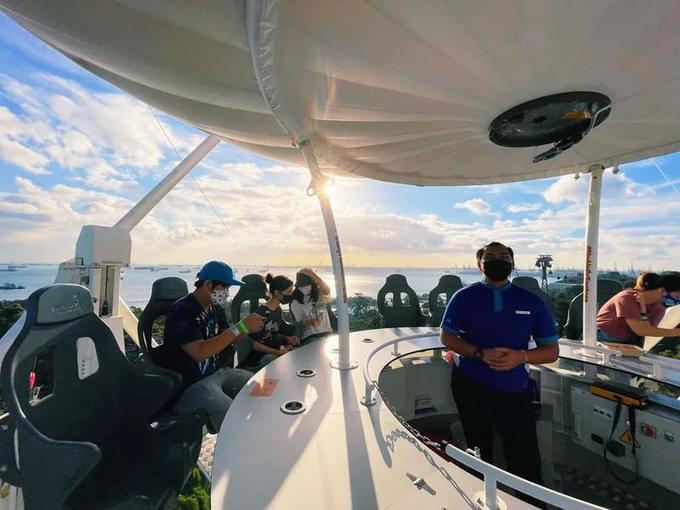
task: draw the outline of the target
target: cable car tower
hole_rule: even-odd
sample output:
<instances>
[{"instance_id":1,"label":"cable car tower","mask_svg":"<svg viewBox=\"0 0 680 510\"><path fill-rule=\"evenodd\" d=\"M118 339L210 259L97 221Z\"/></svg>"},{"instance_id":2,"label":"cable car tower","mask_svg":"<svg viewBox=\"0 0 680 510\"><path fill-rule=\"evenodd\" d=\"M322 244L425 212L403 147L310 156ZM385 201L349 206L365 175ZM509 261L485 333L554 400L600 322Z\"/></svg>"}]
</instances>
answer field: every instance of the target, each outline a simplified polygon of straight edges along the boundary
<instances>
[{"instance_id":1,"label":"cable car tower","mask_svg":"<svg viewBox=\"0 0 680 510\"><path fill-rule=\"evenodd\" d=\"M552 267L553 257L548 254L543 254L538 256L535 265L536 267L541 268L542 274L541 287L543 291L548 292L548 280L547 278L548 274L552 274Z\"/></svg>"}]
</instances>

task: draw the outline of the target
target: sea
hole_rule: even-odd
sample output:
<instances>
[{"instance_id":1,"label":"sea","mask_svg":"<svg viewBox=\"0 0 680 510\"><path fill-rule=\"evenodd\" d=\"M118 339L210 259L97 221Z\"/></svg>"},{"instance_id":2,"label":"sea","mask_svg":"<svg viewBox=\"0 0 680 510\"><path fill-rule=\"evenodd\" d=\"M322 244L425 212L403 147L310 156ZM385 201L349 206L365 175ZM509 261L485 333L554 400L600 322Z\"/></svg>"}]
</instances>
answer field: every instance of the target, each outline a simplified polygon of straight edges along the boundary
<instances>
[{"instance_id":1,"label":"sea","mask_svg":"<svg viewBox=\"0 0 680 510\"><path fill-rule=\"evenodd\" d=\"M420 295L428 292L437 285L439 278L445 274L454 274L459 276L466 285L480 280L480 272L475 268L411 268L345 267L348 296L359 294L376 298L379 289L383 286L388 275L397 273L405 275L410 286ZM195 265L163 265L155 266L143 265L124 268L121 283L121 296L130 305L142 307L146 304L150 296L152 283L157 279L169 276L176 276L184 279L191 290L199 267ZM25 289L7 290L0 290L0 301L25 299L34 291L46 285L53 284L57 273L57 264L30 264L10 272L5 265L0 265L0 284L13 283L23 285ZM264 275L269 272L275 275L283 274L294 280L298 267L261 267L235 266L237 276L255 273ZM313 267L319 276L328 283L334 295L334 278L330 267ZM516 274L535 277L540 281L540 274L538 270L520 270ZM549 284L557 281L552 274L548 279ZM560 272L561 276L570 272Z\"/></svg>"}]
</instances>

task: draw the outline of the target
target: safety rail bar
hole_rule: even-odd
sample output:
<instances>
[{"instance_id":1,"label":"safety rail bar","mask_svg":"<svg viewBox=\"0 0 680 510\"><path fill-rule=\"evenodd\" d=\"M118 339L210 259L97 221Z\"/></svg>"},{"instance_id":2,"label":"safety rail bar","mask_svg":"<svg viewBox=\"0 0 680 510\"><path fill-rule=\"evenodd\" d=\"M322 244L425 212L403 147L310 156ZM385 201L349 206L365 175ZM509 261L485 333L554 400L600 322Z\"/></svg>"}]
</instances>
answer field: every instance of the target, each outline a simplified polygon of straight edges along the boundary
<instances>
[{"instance_id":1,"label":"safety rail bar","mask_svg":"<svg viewBox=\"0 0 680 510\"><path fill-rule=\"evenodd\" d=\"M587 359L590 358L601 358L603 365L610 365L613 357L622 357L622 352L618 350L596 345L587 345L583 342L564 339L560 339L559 344L569 346L574 349L573 354Z\"/></svg>"},{"instance_id":2,"label":"safety rail bar","mask_svg":"<svg viewBox=\"0 0 680 510\"><path fill-rule=\"evenodd\" d=\"M484 491L478 495L476 503L480 509L489 510L495 510L499 508L497 497L497 485L500 483L546 503L567 510L606 510L605 508L558 492L512 474L482 460L469 451L464 451L455 447L450 444L446 444L445 451L448 456L483 475L484 479Z\"/></svg>"}]
</instances>

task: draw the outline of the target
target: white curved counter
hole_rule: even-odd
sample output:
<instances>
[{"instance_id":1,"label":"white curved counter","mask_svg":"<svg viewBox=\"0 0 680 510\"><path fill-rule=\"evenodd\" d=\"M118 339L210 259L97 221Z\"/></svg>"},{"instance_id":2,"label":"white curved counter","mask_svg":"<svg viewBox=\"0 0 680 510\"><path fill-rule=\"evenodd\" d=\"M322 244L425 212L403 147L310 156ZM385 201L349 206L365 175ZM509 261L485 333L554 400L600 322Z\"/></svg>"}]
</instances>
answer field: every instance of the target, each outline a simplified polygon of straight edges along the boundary
<instances>
[{"instance_id":1,"label":"white curved counter","mask_svg":"<svg viewBox=\"0 0 680 510\"><path fill-rule=\"evenodd\" d=\"M230 509L387 509L455 509L476 508L472 498L483 490L483 482L430 450L413 436L388 409L376 391L376 405L367 408L359 402L365 391L363 367L369 354L379 346L396 338L433 332L430 336L399 342L398 351L405 353L440 346L437 332L429 328L400 328L356 332L351 334L351 359L359 362L359 368L347 371L335 370L328 365L336 356L337 336L301 348L278 359L256 374L236 398L221 427L214 456L211 497L213 510ZM386 347L373 355L368 366L370 377L377 380L380 370L394 358L392 347ZM279 380L271 396L250 396L253 389L266 378ZM279 409L288 400L302 400L307 408L299 414L287 415ZM534 508L500 491L499 495L510 509ZM317 375L310 378L297 377L296 372L301 369L314 369ZM363 338L371 338L373 343L363 343Z\"/></svg>"}]
</instances>

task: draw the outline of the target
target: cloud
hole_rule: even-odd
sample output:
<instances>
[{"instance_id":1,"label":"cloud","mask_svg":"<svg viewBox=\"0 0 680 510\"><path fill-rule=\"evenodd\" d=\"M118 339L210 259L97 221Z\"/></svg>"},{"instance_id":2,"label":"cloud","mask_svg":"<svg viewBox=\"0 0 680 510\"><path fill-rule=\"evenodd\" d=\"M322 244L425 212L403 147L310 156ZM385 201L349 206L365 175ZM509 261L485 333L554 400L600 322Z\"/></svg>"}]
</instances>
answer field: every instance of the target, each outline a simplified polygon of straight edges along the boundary
<instances>
[{"instance_id":1,"label":"cloud","mask_svg":"<svg viewBox=\"0 0 680 510\"><path fill-rule=\"evenodd\" d=\"M475 198L464 202L455 204L453 208L460 209L465 209L477 215L489 213L492 207L484 200L479 198Z\"/></svg>"},{"instance_id":2,"label":"cloud","mask_svg":"<svg viewBox=\"0 0 680 510\"><path fill-rule=\"evenodd\" d=\"M559 204L565 202L581 203L585 202L587 196L590 179L589 174L583 174L580 178L576 179L572 176L562 176L547 188L543 194L544 199L549 203L554 204ZM603 195L607 196L624 197L640 197L648 195L653 195L655 192L652 187L642 184L633 180L622 172L615 174L608 170L603 175Z\"/></svg>"},{"instance_id":3,"label":"cloud","mask_svg":"<svg viewBox=\"0 0 680 510\"><path fill-rule=\"evenodd\" d=\"M23 144L21 141L27 138L25 134L31 126L28 126L6 107L0 106L0 125L3 129L0 133L0 158L8 162L21 168L27 172L34 174L48 174L49 172L44 168L48 161L46 157Z\"/></svg>"},{"instance_id":4,"label":"cloud","mask_svg":"<svg viewBox=\"0 0 680 510\"><path fill-rule=\"evenodd\" d=\"M0 159L14 164L33 174L47 173L47 163L68 170L73 178L79 179L98 189L116 192L139 189L137 181L142 174L166 171L166 160L173 162L178 158L158 123L182 153L186 154L197 142L195 133L183 137L158 115L156 119L146 105L123 93L92 91L73 81L56 76L37 73L20 82L7 75L0 75L0 93L13 107L13 111L0 105L0 125L4 126L0 139Z\"/></svg>"},{"instance_id":5,"label":"cloud","mask_svg":"<svg viewBox=\"0 0 680 510\"><path fill-rule=\"evenodd\" d=\"M507 207L507 211L511 213L529 212L534 211L541 209L542 205L539 203L522 203L518 204L513 204Z\"/></svg>"}]
</instances>

